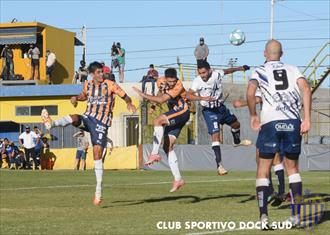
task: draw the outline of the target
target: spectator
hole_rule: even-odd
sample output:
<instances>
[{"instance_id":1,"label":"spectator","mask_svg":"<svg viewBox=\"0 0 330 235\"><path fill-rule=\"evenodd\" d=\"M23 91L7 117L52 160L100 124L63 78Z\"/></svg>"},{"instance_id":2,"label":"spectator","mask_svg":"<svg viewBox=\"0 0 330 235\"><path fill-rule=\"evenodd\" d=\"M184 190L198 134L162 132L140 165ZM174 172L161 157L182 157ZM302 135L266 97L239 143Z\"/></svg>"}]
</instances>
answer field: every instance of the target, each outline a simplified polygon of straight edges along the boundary
<instances>
[{"instance_id":1,"label":"spectator","mask_svg":"<svg viewBox=\"0 0 330 235\"><path fill-rule=\"evenodd\" d=\"M147 82L151 82L152 84L152 95L156 94L155 93L155 83L159 75L158 76L158 71L155 69L153 64L150 64L149 69L147 73L147 75L143 76L142 83L142 92L145 92L145 86Z\"/></svg>"},{"instance_id":2,"label":"spectator","mask_svg":"<svg viewBox=\"0 0 330 235\"><path fill-rule=\"evenodd\" d=\"M81 162L83 171L84 170L86 170L86 160L87 152L89 145L88 139L85 136L84 131L80 131L73 135L74 139L76 136L77 140L77 148L75 166L75 170L79 170L80 164L80 160Z\"/></svg>"},{"instance_id":3,"label":"spectator","mask_svg":"<svg viewBox=\"0 0 330 235\"><path fill-rule=\"evenodd\" d=\"M52 168L47 165L50 160L49 152L50 148L48 142L48 138L45 136L44 135L41 139L41 145L42 145L40 153L40 163L41 169L49 169Z\"/></svg>"},{"instance_id":4,"label":"spectator","mask_svg":"<svg viewBox=\"0 0 330 235\"><path fill-rule=\"evenodd\" d=\"M30 80L39 80L39 64L40 52L37 46L31 44L28 53L29 57L31 60L31 76Z\"/></svg>"},{"instance_id":5,"label":"spectator","mask_svg":"<svg viewBox=\"0 0 330 235\"><path fill-rule=\"evenodd\" d=\"M31 131L29 126L25 126L25 132L21 133L21 134L19 137L19 141L20 145L24 147L25 157L25 161L26 165L24 166L28 169L31 169L30 158L30 156L33 160L34 164L34 169L37 170L38 168L38 163L36 158L35 149L35 143L34 139L37 139L37 143L39 142L39 138L35 132Z\"/></svg>"},{"instance_id":6,"label":"spectator","mask_svg":"<svg viewBox=\"0 0 330 235\"><path fill-rule=\"evenodd\" d=\"M124 82L124 77L125 59L125 49L120 47L122 46L121 45L118 41L116 44L114 43L111 50L112 59L111 70L113 70L113 68L117 68L118 66L120 84Z\"/></svg>"},{"instance_id":7,"label":"spectator","mask_svg":"<svg viewBox=\"0 0 330 235\"><path fill-rule=\"evenodd\" d=\"M2 57L4 61L3 64L4 68L3 66L2 76L4 80L9 80L13 78L14 76L14 69L13 56L13 52L11 48L10 49L8 45L5 45L5 46L1 52L1 59Z\"/></svg>"},{"instance_id":8,"label":"spectator","mask_svg":"<svg viewBox=\"0 0 330 235\"><path fill-rule=\"evenodd\" d=\"M102 64L103 68L103 78L106 79L110 80L111 78L111 73L112 75L111 69L107 66L105 65L104 61L99 62Z\"/></svg>"},{"instance_id":9,"label":"spectator","mask_svg":"<svg viewBox=\"0 0 330 235\"><path fill-rule=\"evenodd\" d=\"M88 74L88 70L86 66L86 64L84 60L81 60L80 63L80 67L78 69L75 74L74 81L73 83L78 84L82 84L87 80Z\"/></svg>"},{"instance_id":10,"label":"spectator","mask_svg":"<svg viewBox=\"0 0 330 235\"><path fill-rule=\"evenodd\" d=\"M52 52L49 50L47 50L46 53L46 73L48 84L53 84L52 75L52 73L55 67L56 59L56 55Z\"/></svg>"},{"instance_id":11,"label":"spectator","mask_svg":"<svg viewBox=\"0 0 330 235\"><path fill-rule=\"evenodd\" d=\"M6 149L7 156L9 157L10 167L11 170L20 169L24 168L23 167L23 163L24 157L24 155L22 160L22 157L18 148L13 142L9 142L9 143Z\"/></svg>"},{"instance_id":12,"label":"spectator","mask_svg":"<svg viewBox=\"0 0 330 235\"><path fill-rule=\"evenodd\" d=\"M38 137L38 138L34 138L35 150L36 160L39 167L40 165L41 158L40 154L41 156L41 150L42 152L43 145L42 141L37 141L39 140L38 139L40 140L42 135L42 133L40 129L36 126L34 126L34 131Z\"/></svg>"},{"instance_id":13,"label":"spectator","mask_svg":"<svg viewBox=\"0 0 330 235\"><path fill-rule=\"evenodd\" d=\"M203 61L207 61L207 58L209 54L209 50L207 45L204 42L204 38L202 37L201 36L199 44L196 47L194 53L194 55L197 61L197 65L198 64Z\"/></svg>"},{"instance_id":14,"label":"spectator","mask_svg":"<svg viewBox=\"0 0 330 235\"><path fill-rule=\"evenodd\" d=\"M9 163L10 165L8 154L7 156L6 148L7 148L9 144L9 140L6 138L5 137L1 144L1 155L0 153L1 157L1 163L0 161L1 166L1 168L5 161L7 164L7 165L3 167L5 168L9 168Z\"/></svg>"}]
</instances>

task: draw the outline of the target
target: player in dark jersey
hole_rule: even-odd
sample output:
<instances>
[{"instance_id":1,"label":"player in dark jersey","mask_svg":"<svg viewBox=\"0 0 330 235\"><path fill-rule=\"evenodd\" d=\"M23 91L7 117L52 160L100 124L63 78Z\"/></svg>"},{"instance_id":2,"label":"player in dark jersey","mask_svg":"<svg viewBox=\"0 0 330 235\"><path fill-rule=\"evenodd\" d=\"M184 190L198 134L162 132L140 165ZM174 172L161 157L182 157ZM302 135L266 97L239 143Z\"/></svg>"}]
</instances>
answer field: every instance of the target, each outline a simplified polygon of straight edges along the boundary
<instances>
[{"instance_id":1,"label":"player in dark jersey","mask_svg":"<svg viewBox=\"0 0 330 235\"><path fill-rule=\"evenodd\" d=\"M102 201L102 188L103 166L102 157L103 149L106 147L107 141L108 128L111 124L111 122L113 107L116 95L120 96L127 104L127 108L129 111L136 112L136 108L132 103L131 98L115 82L108 80L104 80L103 75L103 66L97 62L92 62L88 68L89 72L93 78L90 82L86 81L83 86L83 90L80 95L71 97L71 103L76 107L79 101L87 101L87 105L86 112L82 115L74 114L65 116L57 120L52 121L46 109L43 110L41 115L46 128L49 130L54 127L59 126L66 126L70 124L85 131L90 132L92 145L93 145L93 151L96 179L97 183L94 201L94 205L99 205Z\"/></svg>"},{"instance_id":2,"label":"player in dark jersey","mask_svg":"<svg viewBox=\"0 0 330 235\"><path fill-rule=\"evenodd\" d=\"M150 165L161 160L161 156L159 154L159 148L164 136L164 143L163 148L168 157L169 166L174 177L172 188L169 192L174 192L184 185L184 181L181 176L179 169L177 157L173 149L176 140L179 136L181 130L189 119L190 113L188 105L186 101L186 92L181 81L177 77L177 71L173 68L169 68L165 70L165 77L160 77L157 81L157 85L160 91L157 96L147 95L135 87L133 89L142 97L154 103L161 104L167 102L169 110L168 112L161 114L154 120L154 127L153 148L148 160L145 164Z\"/></svg>"}]
</instances>

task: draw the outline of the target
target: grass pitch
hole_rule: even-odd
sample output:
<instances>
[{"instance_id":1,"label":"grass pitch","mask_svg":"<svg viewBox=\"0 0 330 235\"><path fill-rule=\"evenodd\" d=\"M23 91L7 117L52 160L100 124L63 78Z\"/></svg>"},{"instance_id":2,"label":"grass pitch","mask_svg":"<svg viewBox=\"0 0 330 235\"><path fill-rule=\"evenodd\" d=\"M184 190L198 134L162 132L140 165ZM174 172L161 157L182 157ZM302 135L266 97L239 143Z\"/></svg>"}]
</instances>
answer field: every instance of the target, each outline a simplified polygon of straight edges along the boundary
<instances>
[{"instance_id":1,"label":"grass pitch","mask_svg":"<svg viewBox=\"0 0 330 235\"><path fill-rule=\"evenodd\" d=\"M186 186L174 193L169 193L172 178L169 172L143 171L104 171L104 203L97 208L92 204L92 200L95 188L95 177L93 171L17 171L0 170L0 234L187 234L191 233L208 234L228 233L237 234L329 234L330 228L330 213L327 208L322 223L312 230L280 230L263 232L258 230L239 230L229 231L222 229L207 230L203 229L185 229L184 224L188 221L258 221L258 215L257 202L254 198L255 192L255 172L231 172L226 176L219 177L213 172L184 172L183 175L186 181ZM304 189L309 188L313 193L322 193L329 209L330 193L330 172L303 172L302 176ZM270 220L275 221L284 221L290 214L289 204L285 203L278 208L269 207ZM182 224L182 229L169 229L159 230L156 225L158 221L176 221ZM275 177L273 177L274 186L278 185Z\"/></svg>"}]
</instances>

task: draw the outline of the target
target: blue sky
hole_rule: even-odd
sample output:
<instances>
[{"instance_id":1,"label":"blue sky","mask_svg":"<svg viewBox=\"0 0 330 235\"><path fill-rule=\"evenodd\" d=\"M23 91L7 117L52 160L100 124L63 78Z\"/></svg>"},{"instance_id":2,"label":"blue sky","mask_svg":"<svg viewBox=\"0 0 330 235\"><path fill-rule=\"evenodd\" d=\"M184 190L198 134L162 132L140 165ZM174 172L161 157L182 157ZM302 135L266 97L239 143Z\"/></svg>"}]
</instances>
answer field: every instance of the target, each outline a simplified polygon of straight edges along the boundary
<instances>
[{"instance_id":1,"label":"blue sky","mask_svg":"<svg viewBox=\"0 0 330 235\"><path fill-rule=\"evenodd\" d=\"M145 50L188 47L195 47L200 36L204 37L208 45L226 44L231 31L237 28L242 29L246 34L247 42L241 46L237 47L231 45L217 46L210 47L209 61L213 64L227 64L230 57L238 58L238 64L260 65L264 60L262 52L265 42L252 42L269 39L269 23L262 23L245 24L252 22L268 22L270 15L270 0L248 1L227 0L209 1L124 1L74 1L65 1L61 0L53 1L33 1L0 0L0 22L7 22L16 17L20 21L37 21L62 28L70 28L71 31L78 32L84 23L87 27L87 61L102 60L109 64L110 60L109 52L113 41L119 41L126 50L126 69L131 70L147 67L151 63L159 65L176 63L176 57L179 56L182 63L194 63L193 48L158 51L138 52ZM330 1L302 1L286 0L277 2L275 6L275 21L310 20L306 21L279 23L274 24L275 39L291 39L282 41L284 49L283 62L299 65L306 65L330 35L329 30L329 20L318 21L317 19L330 19ZM226 24L222 25L195 27L130 28L126 27L141 26L186 25L188 24ZM125 73L127 81L139 81L146 70L136 70ZM77 47L75 51L75 60L76 66L81 58L81 48ZM95 27L107 27L104 29L95 29ZM320 39L308 40L311 38L324 38Z\"/></svg>"}]
</instances>

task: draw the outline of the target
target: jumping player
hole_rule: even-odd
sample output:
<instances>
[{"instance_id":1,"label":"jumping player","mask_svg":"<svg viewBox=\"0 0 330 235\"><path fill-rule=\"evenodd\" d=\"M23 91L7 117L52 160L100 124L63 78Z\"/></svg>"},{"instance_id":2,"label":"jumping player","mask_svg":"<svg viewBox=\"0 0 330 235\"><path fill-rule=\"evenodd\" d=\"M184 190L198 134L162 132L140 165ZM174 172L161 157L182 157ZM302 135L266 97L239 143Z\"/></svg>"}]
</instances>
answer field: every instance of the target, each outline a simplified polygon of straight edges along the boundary
<instances>
[{"instance_id":1,"label":"jumping player","mask_svg":"<svg viewBox=\"0 0 330 235\"><path fill-rule=\"evenodd\" d=\"M235 115L223 104L224 100L223 101L222 85L221 83L224 76L225 75L233 73L237 71L245 71L249 69L249 66L245 65L241 67L225 69L217 71L212 69L207 61L203 61L197 65L199 75L194 79L191 87L188 92L188 99L198 96L203 97L212 97L212 100L205 101L201 99L200 103L203 108L202 112L208 128L208 131L212 138L212 149L214 150L216 163L218 172L218 175L226 175L228 172L223 166L221 158L220 141L220 130L219 125L227 124L231 127L231 131L234 139L234 146L249 145L253 142L246 140L241 141L240 136L240 124Z\"/></svg>"},{"instance_id":2,"label":"jumping player","mask_svg":"<svg viewBox=\"0 0 330 235\"><path fill-rule=\"evenodd\" d=\"M181 81L177 77L177 71L173 68L169 68L165 70L165 77L161 77L157 79L157 85L160 91L157 96L147 95L135 87L133 89L142 97L154 103L161 104L167 102L169 110L168 112L161 114L154 120L154 127L153 148L150 156L145 164L150 165L161 160L161 156L159 154L159 149L164 136L164 141L163 148L168 157L169 166L174 177L172 188L169 192L174 192L184 185L185 183L180 173L176 154L173 149L176 140L179 136L181 130L189 119L190 113L188 105L186 101L186 92Z\"/></svg>"},{"instance_id":3,"label":"jumping player","mask_svg":"<svg viewBox=\"0 0 330 235\"><path fill-rule=\"evenodd\" d=\"M267 200L269 189L268 175L274 158L276 153L280 152L285 154L284 163L289 180L292 208L292 215L289 220L295 225L299 225L300 211L300 205L302 194L302 182L298 168L298 161L301 150L301 135L310 129L311 105L311 91L308 83L296 66L285 64L279 60L282 55L282 48L281 43L276 40L271 40L267 42L264 53L266 60L265 64L256 68L250 79L247 90L247 100L251 118L251 128L256 131L260 130L258 137L259 141L258 145L260 158L257 165L257 170L256 189L260 214L260 219L262 223L267 225L263 229L270 229L268 219ZM260 88L263 106L261 111L260 120L256 112L256 102L255 95L257 88ZM300 118L301 100L299 90L303 91L304 113L304 118L302 122Z\"/></svg>"},{"instance_id":4,"label":"jumping player","mask_svg":"<svg viewBox=\"0 0 330 235\"><path fill-rule=\"evenodd\" d=\"M46 109L43 110L41 115L46 128L49 130L54 127L59 126L66 126L70 124L83 130L90 132L92 145L93 145L93 151L96 179L96 190L94 200L94 204L97 205L101 204L102 200L102 188L103 166L102 157L103 149L106 148L107 140L107 132L111 122L114 101L116 95L120 96L127 104L127 109L132 112L136 112L136 108L132 103L131 98L115 83L109 80L104 80L102 71L103 67L100 63L94 62L89 65L88 70L92 77L92 80L88 82L86 80L83 86L83 90L80 95L71 97L71 102L75 108L79 101L87 101L87 107L86 112L82 115L74 114L65 116L53 122Z\"/></svg>"}]
</instances>

